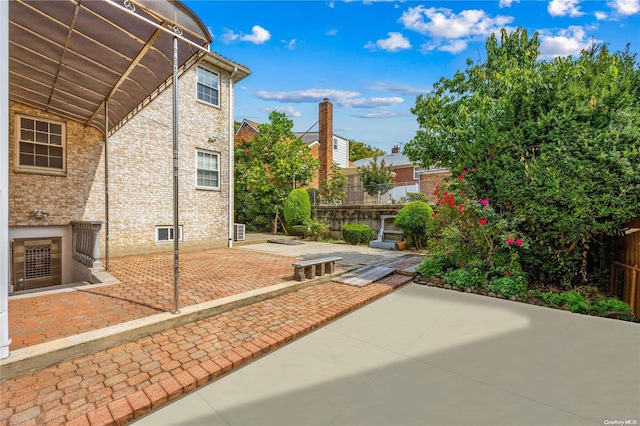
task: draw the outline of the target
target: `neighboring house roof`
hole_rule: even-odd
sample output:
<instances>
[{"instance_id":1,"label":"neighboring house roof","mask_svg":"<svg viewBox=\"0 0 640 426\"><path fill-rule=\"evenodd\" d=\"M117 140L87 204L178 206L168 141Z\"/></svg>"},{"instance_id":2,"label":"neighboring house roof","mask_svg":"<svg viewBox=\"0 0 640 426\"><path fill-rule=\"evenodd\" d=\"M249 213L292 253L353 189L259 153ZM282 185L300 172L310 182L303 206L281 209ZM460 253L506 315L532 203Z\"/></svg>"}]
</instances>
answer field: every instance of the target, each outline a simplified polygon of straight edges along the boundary
<instances>
[{"instance_id":1,"label":"neighboring house roof","mask_svg":"<svg viewBox=\"0 0 640 426\"><path fill-rule=\"evenodd\" d=\"M126 2L129 8L112 1L36 1L14 0L9 3L9 26L10 30L9 57L9 96L10 100L105 130L105 100L109 100L109 130L113 131L131 113L137 111L171 84L173 73L173 37L178 36L178 67L180 72L190 68L198 59L204 57L230 72L237 70L234 79L242 79L250 73L249 69L214 52L207 51L212 40L209 30L199 17L179 1L146 1ZM173 26L180 30L179 36L167 28Z\"/></svg>"},{"instance_id":2,"label":"neighboring house roof","mask_svg":"<svg viewBox=\"0 0 640 426\"><path fill-rule=\"evenodd\" d=\"M380 164L383 160L387 166L399 167L406 166L414 166L414 163L406 156L402 154L387 154L389 155L377 156L377 164ZM368 166L373 159L373 157L357 160L353 162L356 167Z\"/></svg>"},{"instance_id":3,"label":"neighboring house roof","mask_svg":"<svg viewBox=\"0 0 640 426\"><path fill-rule=\"evenodd\" d=\"M247 126L251 128L257 133L259 133L259 128L260 124L256 122L247 119L243 119L243 120L240 126L236 132L237 135L243 127Z\"/></svg>"},{"instance_id":4,"label":"neighboring house roof","mask_svg":"<svg viewBox=\"0 0 640 426\"><path fill-rule=\"evenodd\" d=\"M416 167L416 164L413 162L406 156L402 154L387 154L389 155L377 156L377 164L379 164L384 160L385 164L394 168L409 167ZM368 166L373 159L373 157L357 160L351 164L353 164L352 168L353 167L359 167ZM445 168L435 168L429 167L422 172L425 173L435 173L449 171Z\"/></svg>"}]
</instances>

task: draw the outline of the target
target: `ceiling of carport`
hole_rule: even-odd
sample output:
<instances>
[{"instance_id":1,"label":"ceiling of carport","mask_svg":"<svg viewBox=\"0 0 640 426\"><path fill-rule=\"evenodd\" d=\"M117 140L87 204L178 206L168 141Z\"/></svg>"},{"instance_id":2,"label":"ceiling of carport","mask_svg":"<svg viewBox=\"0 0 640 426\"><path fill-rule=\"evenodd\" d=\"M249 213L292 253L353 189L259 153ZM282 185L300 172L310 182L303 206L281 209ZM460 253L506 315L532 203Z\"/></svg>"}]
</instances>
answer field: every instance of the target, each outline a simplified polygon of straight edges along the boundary
<instances>
[{"instance_id":1,"label":"ceiling of carport","mask_svg":"<svg viewBox=\"0 0 640 426\"><path fill-rule=\"evenodd\" d=\"M80 0L11 0L9 10L9 99L30 106L96 127L104 131L104 100L109 99L109 129L113 128L160 88L165 87L173 75L173 33L161 30L179 28L181 35L178 39L178 67L187 67L204 54L211 40L209 32L200 19L180 2L165 0L112 1Z\"/></svg>"}]
</instances>

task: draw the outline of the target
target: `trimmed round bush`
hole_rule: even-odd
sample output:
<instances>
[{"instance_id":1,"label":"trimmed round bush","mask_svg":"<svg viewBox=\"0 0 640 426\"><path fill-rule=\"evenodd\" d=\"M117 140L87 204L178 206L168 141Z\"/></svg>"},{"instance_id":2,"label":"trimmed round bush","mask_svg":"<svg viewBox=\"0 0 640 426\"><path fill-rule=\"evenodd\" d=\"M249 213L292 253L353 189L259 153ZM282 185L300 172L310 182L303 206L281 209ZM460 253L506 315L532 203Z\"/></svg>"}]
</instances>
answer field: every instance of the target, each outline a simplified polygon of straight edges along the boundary
<instances>
[{"instance_id":1,"label":"trimmed round bush","mask_svg":"<svg viewBox=\"0 0 640 426\"><path fill-rule=\"evenodd\" d=\"M417 249L421 249L425 248L428 234L433 225L434 220L432 216L434 211L428 204L422 201L412 201L402 208L398 213L394 221L395 225L406 233L411 239Z\"/></svg>"},{"instance_id":2,"label":"trimmed round bush","mask_svg":"<svg viewBox=\"0 0 640 426\"><path fill-rule=\"evenodd\" d=\"M305 237L307 235L309 228L307 225L292 225L291 228L291 234L295 236Z\"/></svg>"},{"instance_id":3,"label":"trimmed round bush","mask_svg":"<svg viewBox=\"0 0 640 426\"><path fill-rule=\"evenodd\" d=\"M307 220L311 219L311 205L309 196L307 190L300 188L291 191L287 197L284 204L284 220L290 226L303 224Z\"/></svg>"},{"instance_id":4,"label":"trimmed round bush","mask_svg":"<svg viewBox=\"0 0 640 426\"><path fill-rule=\"evenodd\" d=\"M342 234L344 241L350 244L368 244L371 239L373 234L372 229L368 225L360 224L345 224L342 229Z\"/></svg>"}]
</instances>

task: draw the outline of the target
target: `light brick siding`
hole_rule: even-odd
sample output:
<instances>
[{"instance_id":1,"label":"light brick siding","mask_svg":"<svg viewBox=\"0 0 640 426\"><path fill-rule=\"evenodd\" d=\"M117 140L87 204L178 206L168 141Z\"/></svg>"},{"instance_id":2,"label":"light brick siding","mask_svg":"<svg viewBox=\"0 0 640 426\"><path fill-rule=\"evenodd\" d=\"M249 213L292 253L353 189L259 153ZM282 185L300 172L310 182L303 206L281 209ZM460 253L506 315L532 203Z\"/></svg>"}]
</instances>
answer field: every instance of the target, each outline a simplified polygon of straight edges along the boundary
<instances>
[{"instance_id":1,"label":"light brick siding","mask_svg":"<svg viewBox=\"0 0 640 426\"><path fill-rule=\"evenodd\" d=\"M9 129L9 226L67 225L71 222L86 219L87 204L92 188L92 178L102 166L100 163L101 153L104 147L102 134L97 129L14 102L10 102ZM64 122L66 126L66 176L54 176L30 173L16 173L16 126L19 125L16 114ZM34 219L28 214L35 209L42 209L50 215L44 219ZM90 218L100 220L101 216Z\"/></svg>"},{"instance_id":2,"label":"light brick siding","mask_svg":"<svg viewBox=\"0 0 640 426\"><path fill-rule=\"evenodd\" d=\"M114 254L123 254L173 249L171 244L155 243L155 226L173 226L173 169L172 90L167 90L147 106L122 127L109 139L110 247ZM228 240L228 192L229 176L228 172L229 110L229 74L206 65L219 73L220 89L219 96L220 108L196 101L196 74L194 68L180 78L179 101L179 224L183 226L183 244L187 246L200 243L199 247L220 245ZM208 190L196 189L196 149L219 153L219 190ZM104 195L95 190L90 205L102 206ZM94 185L100 186L104 177L102 171L95 176Z\"/></svg>"},{"instance_id":3,"label":"light brick siding","mask_svg":"<svg viewBox=\"0 0 640 426\"><path fill-rule=\"evenodd\" d=\"M92 220L105 220L104 207L104 136L97 129L16 103L10 102L9 193L9 226L68 225L71 221ZM109 180L110 250L113 255L165 250L172 250L172 244L159 244L155 242L155 227L159 225L172 226L173 220L172 91L170 87L109 137ZM226 245L228 238L228 205L229 175L228 170L229 142L229 73L206 65L219 74L219 108L196 101L196 76L195 67L180 78L179 97L179 223L183 226L184 248ZM53 176L14 172L16 151L15 136L16 117L17 113L66 122L66 176ZM196 189L196 148L219 154L219 190ZM50 214L46 219L32 219L28 213L35 209L42 209ZM100 238L104 249L104 227Z\"/></svg>"}]
</instances>

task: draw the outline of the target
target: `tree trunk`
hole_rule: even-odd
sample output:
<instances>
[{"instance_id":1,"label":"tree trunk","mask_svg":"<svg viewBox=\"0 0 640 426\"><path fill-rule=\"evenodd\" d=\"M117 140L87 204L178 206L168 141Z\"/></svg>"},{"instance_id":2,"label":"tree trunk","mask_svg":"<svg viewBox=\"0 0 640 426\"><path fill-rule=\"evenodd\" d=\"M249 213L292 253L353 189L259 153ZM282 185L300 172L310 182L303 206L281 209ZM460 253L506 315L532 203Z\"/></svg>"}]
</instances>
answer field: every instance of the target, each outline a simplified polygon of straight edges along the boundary
<instances>
[{"instance_id":1,"label":"tree trunk","mask_svg":"<svg viewBox=\"0 0 640 426\"><path fill-rule=\"evenodd\" d=\"M276 213L273 225L273 235L276 235L277 233L277 228L279 212L279 208L277 206L276 208Z\"/></svg>"}]
</instances>

